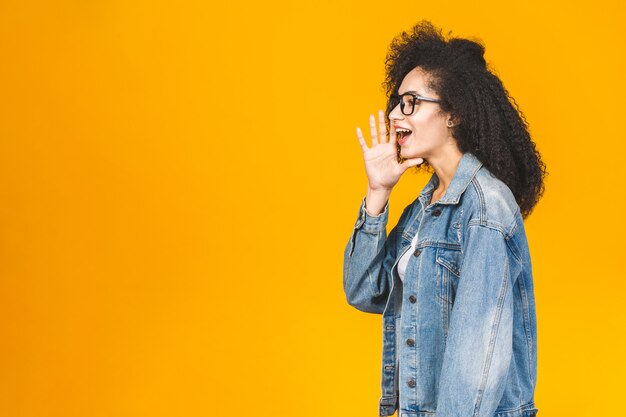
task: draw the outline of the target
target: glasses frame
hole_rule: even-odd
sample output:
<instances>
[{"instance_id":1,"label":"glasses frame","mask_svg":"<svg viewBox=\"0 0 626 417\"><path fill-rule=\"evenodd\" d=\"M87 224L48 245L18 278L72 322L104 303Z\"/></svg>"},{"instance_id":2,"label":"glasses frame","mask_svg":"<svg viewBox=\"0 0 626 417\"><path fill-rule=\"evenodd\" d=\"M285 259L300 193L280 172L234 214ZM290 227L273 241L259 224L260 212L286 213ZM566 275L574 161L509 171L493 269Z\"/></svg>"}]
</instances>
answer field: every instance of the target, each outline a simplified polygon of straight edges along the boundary
<instances>
[{"instance_id":1,"label":"glasses frame","mask_svg":"<svg viewBox=\"0 0 626 417\"><path fill-rule=\"evenodd\" d=\"M424 101L431 102L440 103L440 99L431 98L419 95L412 93L405 93L401 95L395 94L390 95L391 100L399 100L399 102L402 114L408 116L412 115L415 111L416 104L419 104L419 101ZM403 98L405 96L413 96L413 107L410 113L405 113L405 104ZM396 107L393 105L392 109Z\"/></svg>"}]
</instances>

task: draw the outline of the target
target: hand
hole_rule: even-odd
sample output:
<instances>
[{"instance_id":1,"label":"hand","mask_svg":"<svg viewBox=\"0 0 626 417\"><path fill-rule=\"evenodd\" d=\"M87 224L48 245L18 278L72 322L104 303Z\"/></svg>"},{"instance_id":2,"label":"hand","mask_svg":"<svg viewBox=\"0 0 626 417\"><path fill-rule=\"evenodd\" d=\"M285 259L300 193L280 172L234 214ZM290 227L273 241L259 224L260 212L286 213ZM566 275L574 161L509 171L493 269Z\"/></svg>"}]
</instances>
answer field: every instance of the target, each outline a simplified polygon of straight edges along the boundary
<instances>
[{"instance_id":1,"label":"hand","mask_svg":"<svg viewBox=\"0 0 626 417\"><path fill-rule=\"evenodd\" d=\"M372 147L368 148L360 128L357 126L357 136L363 152L363 156L370 189L375 190L386 190L390 191L396 184L401 176L409 167L419 165L425 161L421 158L416 158L408 159L400 164L397 159L397 151L395 127L391 124L391 129L389 142L387 142L385 116L382 110L379 110L379 129L376 128L376 123L374 115L370 115L370 130L372 138Z\"/></svg>"}]
</instances>

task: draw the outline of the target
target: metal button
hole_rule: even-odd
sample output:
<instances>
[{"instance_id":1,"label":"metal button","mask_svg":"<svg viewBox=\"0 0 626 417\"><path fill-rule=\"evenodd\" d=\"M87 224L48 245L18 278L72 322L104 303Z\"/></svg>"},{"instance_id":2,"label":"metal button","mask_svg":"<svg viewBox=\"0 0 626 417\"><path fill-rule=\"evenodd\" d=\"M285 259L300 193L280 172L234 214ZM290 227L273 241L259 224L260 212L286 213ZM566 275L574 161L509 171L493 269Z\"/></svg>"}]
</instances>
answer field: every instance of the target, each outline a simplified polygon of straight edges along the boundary
<instances>
[{"instance_id":1,"label":"metal button","mask_svg":"<svg viewBox=\"0 0 626 417\"><path fill-rule=\"evenodd\" d=\"M438 217L441 213L441 212L438 208L436 211L435 209L432 213L433 216Z\"/></svg>"},{"instance_id":2,"label":"metal button","mask_svg":"<svg viewBox=\"0 0 626 417\"><path fill-rule=\"evenodd\" d=\"M414 257L415 255L416 257L420 255L421 251L420 249L416 249L414 253Z\"/></svg>"},{"instance_id":3,"label":"metal button","mask_svg":"<svg viewBox=\"0 0 626 417\"><path fill-rule=\"evenodd\" d=\"M409 338L406 342L408 346L414 346L415 344L415 343L414 339Z\"/></svg>"},{"instance_id":4,"label":"metal button","mask_svg":"<svg viewBox=\"0 0 626 417\"><path fill-rule=\"evenodd\" d=\"M409 298L408 298L411 303L415 303L416 301L416 297L414 295L410 295Z\"/></svg>"},{"instance_id":5,"label":"metal button","mask_svg":"<svg viewBox=\"0 0 626 417\"><path fill-rule=\"evenodd\" d=\"M408 379L407 385L412 388L416 386L416 382L412 377L409 381Z\"/></svg>"}]
</instances>

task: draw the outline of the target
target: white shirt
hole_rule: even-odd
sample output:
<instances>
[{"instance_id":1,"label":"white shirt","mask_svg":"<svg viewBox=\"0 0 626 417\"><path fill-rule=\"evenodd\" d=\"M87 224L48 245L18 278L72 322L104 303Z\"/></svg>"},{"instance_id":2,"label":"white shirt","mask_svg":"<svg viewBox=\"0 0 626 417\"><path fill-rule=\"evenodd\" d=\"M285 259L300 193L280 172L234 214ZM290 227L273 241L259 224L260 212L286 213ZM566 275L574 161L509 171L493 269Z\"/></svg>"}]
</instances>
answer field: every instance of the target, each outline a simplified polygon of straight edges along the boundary
<instances>
[{"instance_id":1,"label":"white shirt","mask_svg":"<svg viewBox=\"0 0 626 417\"><path fill-rule=\"evenodd\" d=\"M417 240L418 234L416 233L411 243L411 248L405 252L398 262L397 266L397 270L401 281L403 281L406 269L410 256L414 253Z\"/></svg>"}]
</instances>

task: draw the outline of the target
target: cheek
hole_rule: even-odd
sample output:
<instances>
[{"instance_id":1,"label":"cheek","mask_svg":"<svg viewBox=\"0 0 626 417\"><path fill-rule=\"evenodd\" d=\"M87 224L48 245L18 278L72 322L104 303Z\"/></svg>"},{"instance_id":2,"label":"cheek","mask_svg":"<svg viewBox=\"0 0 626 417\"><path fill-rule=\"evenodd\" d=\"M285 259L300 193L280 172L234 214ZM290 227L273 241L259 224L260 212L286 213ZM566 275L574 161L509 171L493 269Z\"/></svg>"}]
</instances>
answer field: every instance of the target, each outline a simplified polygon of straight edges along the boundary
<instances>
[{"instance_id":1,"label":"cheek","mask_svg":"<svg viewBox=\"0 0 626 417\"><path fill-rule=\"evenodd\" d=\"M446 131L445 123L440 116L436 114L431 112L432 113L425 114L418 120L416 120L416 125L420 131L427 132L431 134L438 134Z\"/></svg>"}]
</instances>

